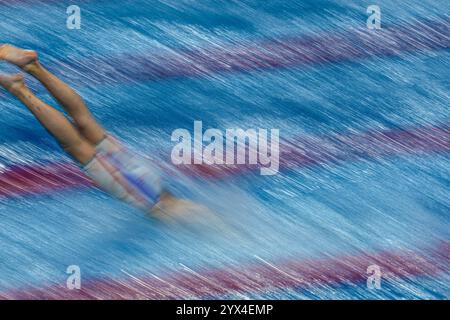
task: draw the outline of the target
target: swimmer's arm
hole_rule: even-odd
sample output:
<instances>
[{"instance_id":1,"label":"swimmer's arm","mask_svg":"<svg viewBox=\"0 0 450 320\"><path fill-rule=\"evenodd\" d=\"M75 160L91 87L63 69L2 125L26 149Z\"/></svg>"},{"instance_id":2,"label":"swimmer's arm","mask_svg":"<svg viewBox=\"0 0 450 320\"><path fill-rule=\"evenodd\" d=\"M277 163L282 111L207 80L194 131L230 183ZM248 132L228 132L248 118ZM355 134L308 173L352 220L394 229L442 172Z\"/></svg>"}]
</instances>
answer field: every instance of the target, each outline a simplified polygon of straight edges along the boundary
<instances>
[{"instance_id":1,"label":"swimmer's arm","mask_svg":"<svg viewBox=\"0 0 450 320\"><path fill-rule=\"evenodd\" d=\"M152 216L157 216L161 214L169 207L174 203L176 203L178 199L169 192L167 191L163 191L160 196L158 203L155 204L152 208L149 213Z\"/></svg>"},{"instance_id":2,"label":"swimmer's arm","mask_svg":"<svg viewBox=\"0 0 450 320\"><path fill-rule=\"evenodd\" d=\"M184 223L188 222L191 223L197 221L204 220L204 222L219 223L220 221L217 215L213 213L210 209L203 205L199 204L187 199L181 199L174 196L168 192L163 192L158 203L153 207L149 214L150 218L155 218L162 221L177 223Z\"/></svg>"}]
</instances>

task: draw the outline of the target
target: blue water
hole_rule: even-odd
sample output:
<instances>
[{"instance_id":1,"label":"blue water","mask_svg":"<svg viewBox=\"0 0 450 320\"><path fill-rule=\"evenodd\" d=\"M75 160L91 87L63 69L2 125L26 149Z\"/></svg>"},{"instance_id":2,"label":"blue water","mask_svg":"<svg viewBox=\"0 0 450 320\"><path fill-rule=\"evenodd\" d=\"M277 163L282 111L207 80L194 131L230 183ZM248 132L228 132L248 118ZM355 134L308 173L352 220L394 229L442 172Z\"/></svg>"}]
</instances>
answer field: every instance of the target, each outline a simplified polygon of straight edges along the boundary
<instances>
[{"instance_id":1,"label":"blue water","mask_svg":"<svg viewBox=\"0 0 450 320\"><path fill-rule=\"evenodd\" d=\"M159 274L181 270L183 265L199 271L228 264L253 263L256 256L272 262L291 257L298 260L343 254L355 255L383 250L415 249L420 252L450 238L450 154L401 155L387 158L362 160L287 170L268 178L255 172L218 181L197 177L171 182L179 193L206 205L221 216L229 231L218 231L210 226L190 224L186 226L165 225L142 216L139 211L115 200L96 189L82 188L49 194L10 199L0 197L0 291L65 282L67 265L80 265L85 280L106 276L120 279L132 275ZM176 128L193 129L193 120L203 120L204 126L216 128L278 128L283 139L304 136L326 135L396 128L450 124L450 51L444 49L305 66L248 72L220 73L146 81L133 80L92 85L86 77L94 77L95 71L82 77L74 70L64 71L63 78L81 93L99 121L111 132L132 148L167 163L173 143L169 137ZM287 37L331 33L365 27L367 7L372 1L171 1L81 1L82 30L66 29L66 1L29 1L7 5L0 1L0 41L38 50L42 62L57 71L59 61L89 61L90 57L110 57L171 52L201 48L227 48L233 45ZM270 289L244 293L243 297L283 299L313 298L440 299L450 297L450 270L434 276L421 276L385 281L381 290L369 291L363 283L329 285L307 288ZM9 96L0 96L0 169L14 164L69 160L45 131L21 105ZM426 19L449 22L450 2L431 0L409 1L377 1L382 10L382 25L400 25ZM46 102L56 105L42 88L29 78L32 86ZM2 62L0 69L8 72L12 69ZM232 294L228 298L243 298Z\"/></svg>"}]
</instances>

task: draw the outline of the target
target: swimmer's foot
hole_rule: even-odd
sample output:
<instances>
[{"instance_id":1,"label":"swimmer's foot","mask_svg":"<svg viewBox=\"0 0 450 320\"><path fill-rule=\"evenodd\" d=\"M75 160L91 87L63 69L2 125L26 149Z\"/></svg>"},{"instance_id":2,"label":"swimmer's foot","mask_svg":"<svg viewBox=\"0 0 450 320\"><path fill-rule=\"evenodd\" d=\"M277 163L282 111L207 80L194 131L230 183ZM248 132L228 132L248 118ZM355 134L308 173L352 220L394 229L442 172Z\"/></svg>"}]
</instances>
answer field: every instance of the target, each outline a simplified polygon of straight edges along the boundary
<instances>
[{"instance_id":1,"label":"swimmer's foot","mask_svg":"<svg viewBox=\"0 0 450 320\"><path fill-rule=\"evenodd\" d=\"M10 75L6 74L0 74L0 85L12 93L15 93L19 91L25 86L24 82L24 78L23 75L19 74Z\"/></svg>"},{"instance_id":2,"label":"swimmer's foot","mask_svg":"<svg viewBox=\"0 0 450 320\"><path fill-rule=\"evenodd\" d=\"M37 59L38 57L36 52L34 51L21 49L8 44L0 45L0 59L11 63L27 71L31 67L37 64Z\"/></svg>"}]
</instances>

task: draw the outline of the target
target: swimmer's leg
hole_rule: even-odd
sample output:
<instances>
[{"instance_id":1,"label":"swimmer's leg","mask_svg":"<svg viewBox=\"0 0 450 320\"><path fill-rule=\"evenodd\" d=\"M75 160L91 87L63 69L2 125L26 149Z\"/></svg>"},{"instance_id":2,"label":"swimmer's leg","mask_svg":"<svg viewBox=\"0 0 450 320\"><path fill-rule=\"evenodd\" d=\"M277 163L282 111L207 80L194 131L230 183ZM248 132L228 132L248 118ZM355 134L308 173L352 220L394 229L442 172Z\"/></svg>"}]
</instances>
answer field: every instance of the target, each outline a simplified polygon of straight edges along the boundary
<instances>
[{"instance_id":1,"label":"swimmer's leg","mask_svg":"<svg viewBox=\"0 0 450 320\"><path fill-rule=\"evenodd\" d=\"M88 140L91 144L96 145L104 139L105 135L105 131L99 123L94 118L81 97L73 89L42 66L39 62L36 52L17 48L10 45L0 46L0 60L5 60L18 66L32 75L42 83L58 102L68 113L72 118L76 127L83 137Z\"/></svg>"},{"instance_id":2,"label":"swimmer's leg","mask_svg":"<svg viewBox=\"0 0 450 320\"><path fill-rule=\"evenodd\" d=\"M26 86L22 75L4 75L0 74L0 84L21 101L34 115L39 121L55 138L66 152L82 164L86 164L95 156L95 147L85 139L81 135L62 113L46 104L34 95Z\"/></svg>"}]
</instances>

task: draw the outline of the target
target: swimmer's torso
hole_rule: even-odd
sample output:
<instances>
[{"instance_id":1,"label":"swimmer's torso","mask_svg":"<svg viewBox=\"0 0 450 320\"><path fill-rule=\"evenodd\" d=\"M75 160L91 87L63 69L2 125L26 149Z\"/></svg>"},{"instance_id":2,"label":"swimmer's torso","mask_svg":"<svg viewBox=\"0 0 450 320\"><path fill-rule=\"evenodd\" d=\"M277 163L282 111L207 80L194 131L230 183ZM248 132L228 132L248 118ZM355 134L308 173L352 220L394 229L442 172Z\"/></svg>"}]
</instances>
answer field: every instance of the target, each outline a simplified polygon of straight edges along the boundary
<instances>
[{"instance_id":1,"label":"swimmer's torso","mask_svg":"<svg viewBox=\"0 0 450 320\"><path fill-rule=\"evenodd\" d=\"M100 188L121 200L133 205L148 212L159 202L162 190L161 183L160 174L151 161L123 147L120 143L108 135L96 148L97 151L95 156L84 168L86 173Z\"/></svg>"}]
</instances>

